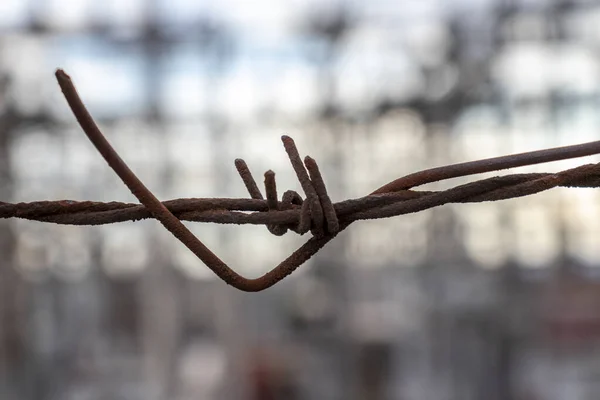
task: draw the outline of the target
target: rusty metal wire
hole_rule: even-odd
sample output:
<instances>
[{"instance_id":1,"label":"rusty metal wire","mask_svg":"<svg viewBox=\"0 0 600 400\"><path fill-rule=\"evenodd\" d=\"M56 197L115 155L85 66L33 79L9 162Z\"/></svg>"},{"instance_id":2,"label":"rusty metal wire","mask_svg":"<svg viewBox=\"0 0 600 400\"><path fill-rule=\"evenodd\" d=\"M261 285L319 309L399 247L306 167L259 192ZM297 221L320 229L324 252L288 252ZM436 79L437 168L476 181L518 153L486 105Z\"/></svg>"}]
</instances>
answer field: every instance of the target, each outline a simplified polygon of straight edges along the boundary
<instances>
[{"instance_id":1,"label":"rusty metal wire","mask_svg":"<svg viewBox=\"0 0 600 400\"><path fill-rule=\"evenodd\" d=\"M155 218L224 281L238 289L251 292L264 290L285 278L352 223L359 220L386 218L420 211L450 203L461 203L494 201L526 196L556 187L600 187L600 164L589 164L555 173L536 173L507 175L480 180L442 191L415 191L413 187L442 180L522 166L586 156L600 153L600 141L450 165L422 171L402 177L383 186L365 197L332 203L316 161L308 156L302 161L294 141L288 136L281 137L283 144L306 198L294 191L286 191L278 202L275 173L269 170L265 174L265 199L245 161L241 159L235 160L235 166L250 195L250 199L220 198L194 198L160 201L142 183L106 140L82 102L69 76L60 69L56 71L57 80L72 111L84 132L109 165L142 204L113 202L71 201L41 201L15 204L0 202L0 218L19 218L59 224L78 225L96 225ZM266 225L270 233L280 236L291 230L302 235L310 231L313 237L273 269L259 278L251 279L240 276L213 253L183 225L182 220L226 224L247 224Z\"/></svg>"}]
</instances>

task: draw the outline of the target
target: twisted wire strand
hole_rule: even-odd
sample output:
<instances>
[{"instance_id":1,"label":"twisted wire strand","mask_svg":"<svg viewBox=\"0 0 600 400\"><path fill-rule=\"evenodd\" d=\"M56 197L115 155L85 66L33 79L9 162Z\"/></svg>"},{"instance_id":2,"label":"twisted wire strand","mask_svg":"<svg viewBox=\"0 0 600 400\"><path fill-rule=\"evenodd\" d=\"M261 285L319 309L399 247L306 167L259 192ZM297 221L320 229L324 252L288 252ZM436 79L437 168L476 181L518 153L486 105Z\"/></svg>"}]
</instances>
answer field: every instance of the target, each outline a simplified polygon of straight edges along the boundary
<instances>
[{"instance_id":1,"label":"twisted wire strand","mask_svg":"<svg viewBox=\"0 0 600 400\"><path fill-rule=\"evenodd\" d=\"M307 155L303 163L293 140L287 136L282 137L283 144L298 179L306 196L305 200L296 192L287 190L278 202L274 171L265 172L265 200L244 159L235 159L235 166L251 198L247 199L213 198L195 198L160 201L143 184L119 156L100 131L79 96L69 76L60 69L56 71L56 77L68 104L84 132L109 165L142 204L114 202L70 201L41 201L15 204L0 202L0 218L19 218L59 224L80 225L96 225L152 218L156 219L225 282L240 290L253 292L263 290L280 281L309 259L325 245L353 222L360 220L386 218L420 211L450 203L461 203L495 201L530 195L556 187L600 187L600 164L589 164L555 173L516 174L484 179L441 191L418 191L409 189L424 184L452 178L528 165L596 154L600 153L600 141L493 158L439 167L417 172L392 181L365 197L332 203L316 161ZM249 279L238 274L213 253L182 224L182 220L226 224L247 224L266 225L270 232L279 236L290 230L300 234L311 231L313 237L273 269L259 278Z\"/></svg>"},{"instance_id":2,"label":"twisted wire strand","mask_svg":"<svg viewBox=\"0 0 600 400\"><path fill-rule=\"evenodd\" d=\"M416 191L410 190L385 194L371 195L356 199L350 199L332 204L333 210L340 220L349 221L386 218L435 207L450 203L472 203L502 200L530 195L556 187L585 188L600 188L600 164L589 164L554 174L546 173L516 174L489 178L473 182L443 191ZM266 200L218 198L183 198L163 202L164 206L181 220L224 224L281 225L294 225L299 223L303 211L301 206L282 200L278 205L279 211L269 210ZM112 202L72 201L62 200L60 201L43 201L16 203L0 203L0 218L19 218L36 221L67 225L99 225L153 218L151 213L142 205L132 203ZM407 207L405 203L412 199L418 206ZM403 209L391 209L383 207L398 206L403 203ZM464 197L452 197L454 192L463 193ZM542 178L550 179L543 185L539 185ZM559 183L553 176L564 176Z\"/></svg>"}]
</instances>

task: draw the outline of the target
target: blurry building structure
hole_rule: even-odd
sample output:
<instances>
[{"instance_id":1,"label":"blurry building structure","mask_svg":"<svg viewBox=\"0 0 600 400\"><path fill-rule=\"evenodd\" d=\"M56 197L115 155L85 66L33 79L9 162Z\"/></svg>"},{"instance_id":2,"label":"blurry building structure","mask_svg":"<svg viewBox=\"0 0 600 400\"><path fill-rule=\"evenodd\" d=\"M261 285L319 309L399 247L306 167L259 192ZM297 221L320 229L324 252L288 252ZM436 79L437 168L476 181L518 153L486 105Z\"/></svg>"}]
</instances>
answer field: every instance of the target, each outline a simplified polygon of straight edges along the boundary
<instances>
[{"instance_id":1,"label":"blurry building structure","mask_svg":"<svg viewBox=\"0 0 600 400\"><path fill-rule=\"evenodd\" d=\"M449 206L389 220L357 223L293 276L264 293L240 294L217 280L153 221L98 227L69 227L15 220L0 220L0 399L373 399L506 400L599 398L600 268L600 198L595 190L556 190L541 195L498 203ZM0 173L0 202L51 199L134 200L79 132L50 73L62 65L75 77L80 93L117 149L160 198L246 196L231 161L243 156L255 173L274 167L281 188L295 185L277 138L284 132L293 135L303 151L318 158L333 199L357 197L402 174L443 164L595 139L600 125L600 4L582 0L410 1L332 2L287 12L299 14L283 34L256 17L273 11L239 5L228 10L163 0L97 3L81 1L65 9L60 1L12 1L0 6ZM295 238L271 239L264 228L193 226L196 233L243 274L255 275L276 263L300 242ZM566 163L530 169L536 171L571 165Z\"/></svg>"}]
</instances>

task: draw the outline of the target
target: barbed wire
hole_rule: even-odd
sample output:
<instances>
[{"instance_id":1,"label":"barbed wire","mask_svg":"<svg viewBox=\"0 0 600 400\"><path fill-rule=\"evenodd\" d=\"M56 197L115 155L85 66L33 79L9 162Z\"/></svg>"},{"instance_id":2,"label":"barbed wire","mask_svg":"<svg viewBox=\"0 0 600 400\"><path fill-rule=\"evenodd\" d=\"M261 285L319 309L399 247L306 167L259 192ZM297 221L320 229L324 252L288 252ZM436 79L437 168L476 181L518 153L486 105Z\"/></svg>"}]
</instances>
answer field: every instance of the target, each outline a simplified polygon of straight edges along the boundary
<instances>
[{"instance_id":1,"label":"barbed wire","mask_svg":"<svg viewBox=\"0 0 600 400\"><path fill-rule=\"evenodd\" d=\"M16 204L0 202L0 218L19 218L51 223L73 225L98 225L152 218L156 219L225 282L243 291L261 291L284 279L352 223L359 220L387 218L420 211L450 203L463 203L495 201L530 195L556 187L600 187L600 164L588 164L555 173L515 174L484 179L440 191L419 191L411 189L424 184L453 178L523 166L591 155L600 153L600 141L586 143L444 166L422 171L402 177L383 186L367 196L333 203L330 198L316 161L308 156L302 161L294 141L289 136L282 136L283 144L306 198L294 191L287 190L278 201L274 171L264 173L265 199L244 159L235 159L235 166L251 198L185 198L161 202L143 184L114 150L99 129L80 98L69 76L59 68L55 74L65 98L82 129L109 165L141 203L77 201L40 201ZM302 235L310 231L313 236L277 266L259 278L247 279L231 269L183 225L183 220L224 224L246 224L265 225L272 234L280 236L291 230Z\"/></svg>"}]
</instances>

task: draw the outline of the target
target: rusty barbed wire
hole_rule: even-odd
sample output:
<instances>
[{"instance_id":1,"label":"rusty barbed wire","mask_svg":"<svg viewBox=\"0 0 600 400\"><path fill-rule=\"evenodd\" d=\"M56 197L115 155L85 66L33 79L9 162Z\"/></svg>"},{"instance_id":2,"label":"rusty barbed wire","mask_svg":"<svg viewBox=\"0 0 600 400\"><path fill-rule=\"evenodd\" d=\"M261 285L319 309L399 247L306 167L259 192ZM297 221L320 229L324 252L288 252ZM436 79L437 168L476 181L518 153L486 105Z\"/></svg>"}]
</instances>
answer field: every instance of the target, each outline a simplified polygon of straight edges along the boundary
<instances>
[{"instance_id":1,"label":"rusty barbed wire","mask_svg":"<svg viewBox=\"0 0 600 400\"><path fill-rule=\"evenodd\" d=\"M40 201L16 204L0 202L0 218L19 218L51 223L73 225L98 225L152 218L156 219L225 282L243 291L261 291L280 281L309 259L338 234L352 223L359 220L387 218L420 211L450 203L462 203L494 201L530 195L556 187L600 188L600 164L588 164L555 173L515 174L484 179L441 191L416 191L414 187L447 179L535 164L591 155L600 153L600 141L450 165L417 172L388 183L365 197L332 203L316 161L308 156L302 161L294 141L288 136L281 137L283 144L306 198L288 189L278 201L275 173L269 169L264 175L265 199L244 159L235 159L235 166L251 198L186 198L161 202L142 183L115 151L98 128L79 96L69 76L59 68L55 74L65 98L82 129L109 165L141 203L77 201ZM280 236L291 230L302 235L310 231L313 237L268 273L256 279L246 279L230 268L213 253L182 224L182 220L226 224L246 224L265 225L272 234Z\"/></svg>"}]
</instances>

